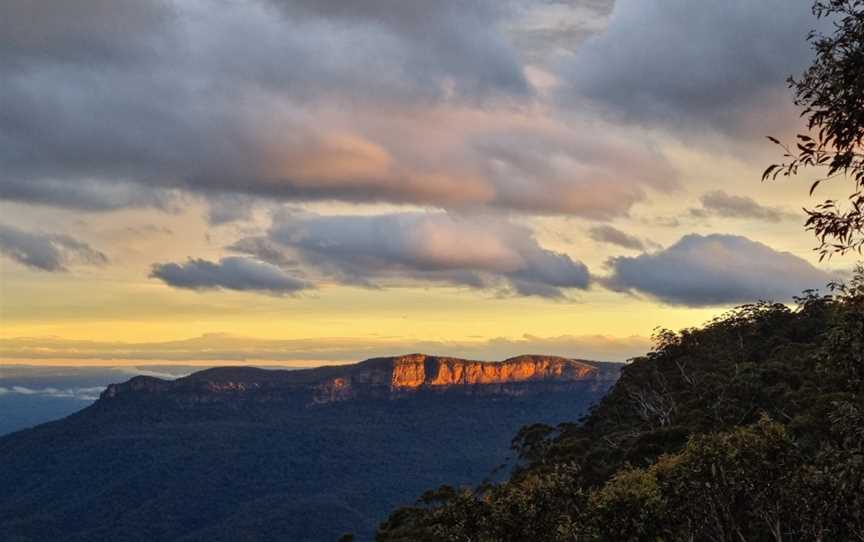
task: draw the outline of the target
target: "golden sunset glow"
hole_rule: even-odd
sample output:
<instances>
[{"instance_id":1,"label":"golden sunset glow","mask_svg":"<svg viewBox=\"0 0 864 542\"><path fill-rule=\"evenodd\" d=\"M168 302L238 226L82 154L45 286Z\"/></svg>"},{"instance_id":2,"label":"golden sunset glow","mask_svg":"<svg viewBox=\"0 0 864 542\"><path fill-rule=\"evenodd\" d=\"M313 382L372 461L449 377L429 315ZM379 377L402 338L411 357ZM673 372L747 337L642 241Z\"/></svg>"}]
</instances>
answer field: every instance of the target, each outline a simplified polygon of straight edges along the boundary
<instances>
[{"instance_id":1,"label":"golden sunset glow","mask_svg":"<svg viewBox=\"0 0 864 542\"><path fill-rule=\"evenodd\" d=\"M288 10L290 31L281 15L259 1L212 11L195 3L116 8L109 18L142 39L119 46L95 7L88 27L70 30L70 50L91 54L74 32L92 33L93 44L140 60L148 78L109 62L69 78L61 61L28 56L29 38L15 33L17 52L33 69L8 71L9 104L29 88L55 117L49 126L22 101L19 120L0 129L16 149L0 156L6 162L0 206L0 362L5 363L309 363L354 361L368 355L432 349L435 353L494 358L532 351L621 361L646 351L655 327L681 328L700 324L728 308L764 296L787 302L802 288L819 287L849 271L853 258L817 262L812 237L801 228L808 179L760 184L759 174L777 151L763 136L792 134L800 125L779 78L750 72L722 48L709 52L714 63L730 65L724 80L697 70L702 63L657 36L640 64L619 53L631 47L632 5L613 9L613 3L515 5L499 11L478 4L465 19L435 8L384 18ZM785 76L806 61L806 45L765 56L771 71ZM260 36L228 63L220 36L239 33ZM174 360L160 356L162 345L180 340L197 345ZM232 337L244 354L222 360L214 337ZM441 31L425 41L410 32L418 17ZM261 343L285 340L275 361ZM647 80L635 77L645 64L662 74ZM99 358L134 345L134 357ZM820 196L843 196L842 187L826 186ZM81 352L80 340L103 346ZM671 54L681 74L663 64ZM53 344L40 354L31 341ZM45 35L45 47L62 47Z\"/></svg>"}]
</instances>

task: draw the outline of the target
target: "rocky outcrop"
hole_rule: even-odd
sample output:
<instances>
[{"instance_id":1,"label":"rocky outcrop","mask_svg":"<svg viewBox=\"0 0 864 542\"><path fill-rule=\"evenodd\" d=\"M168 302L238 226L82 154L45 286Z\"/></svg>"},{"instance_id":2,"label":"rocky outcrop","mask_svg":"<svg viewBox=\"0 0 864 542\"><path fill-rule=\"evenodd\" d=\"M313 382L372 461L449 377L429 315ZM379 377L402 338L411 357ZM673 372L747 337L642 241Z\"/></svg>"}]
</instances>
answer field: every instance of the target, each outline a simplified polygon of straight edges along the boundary
<instances>
[{"instance_id":1,"label":"rocky outcrop","mask_svg":"<svg viewBox=\"0 0 864 542\"><path fill-rule=\"evenodd\" d=\"M99 402L108 403L125 398L153 399L157 396L172 399L174 403L189 404L237 402L246 400L292 402L309 405L343 401L360 398L395 399L422 392L460 392L468 394L493 394L516 395L590 387L606 387L617 378L617 365L549 356L525 355L498 362L488 362L415 354L403 356L371 359L357 364L300 370L268 370L238 367L208 369L174 381L168 381L150 377L136 377L124 383L110 385L102 395Z\"/></svg>"},{"instance_id":2,"label":"rocky outcrop","mask_svg":"<svg viewBox=\"0 0 864 542\"><path fill-rule=\"evenodd\" d=\"M597 375L598 368L584 362L557 357L543 356L521 356L501 362L485 362L427 356L419 354L394 358L392 371L391 388L395 390L414 389L424 387L492 385L544 381L557 381L561 382L583 380Z\"/></svg>"}]
</instances>

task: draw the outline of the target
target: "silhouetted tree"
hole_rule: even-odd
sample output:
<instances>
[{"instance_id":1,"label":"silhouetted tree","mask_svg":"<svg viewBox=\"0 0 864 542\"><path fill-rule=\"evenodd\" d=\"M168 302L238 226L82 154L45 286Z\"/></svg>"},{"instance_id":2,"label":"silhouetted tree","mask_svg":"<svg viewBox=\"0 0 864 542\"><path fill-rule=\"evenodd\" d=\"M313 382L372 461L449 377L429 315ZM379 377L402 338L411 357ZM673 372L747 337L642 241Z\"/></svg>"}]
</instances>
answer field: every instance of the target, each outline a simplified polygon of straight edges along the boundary
<instances>
[{"instance_id":1,"label":"silhouetted tree","mask_svg":"<svg viewBox=\"0 0 864 542\"><path fill-rule=\"evenodd\" d=\"M808 134L798 134L794 146L783 143L772 137L768 137L783 148L785 161L768 167L763 174L763 179L775 179L778 175L793 176L804 170L815 168L821 172L809 191L811 195L821 183L840 177L852 181L853 189L846 202L829 199L806 211L809 215L805 226L817 236L821 258L864 248L864 154L861 149L864 138L864 0L816 0L812 9L817 18L831 20L834 31L829 35L812 31L808 37L816 54L813 63L799 78L790 77L788 82L795 95L795 104L803 108L802 115L807 121Z\"/></svg>"}]
</instances>

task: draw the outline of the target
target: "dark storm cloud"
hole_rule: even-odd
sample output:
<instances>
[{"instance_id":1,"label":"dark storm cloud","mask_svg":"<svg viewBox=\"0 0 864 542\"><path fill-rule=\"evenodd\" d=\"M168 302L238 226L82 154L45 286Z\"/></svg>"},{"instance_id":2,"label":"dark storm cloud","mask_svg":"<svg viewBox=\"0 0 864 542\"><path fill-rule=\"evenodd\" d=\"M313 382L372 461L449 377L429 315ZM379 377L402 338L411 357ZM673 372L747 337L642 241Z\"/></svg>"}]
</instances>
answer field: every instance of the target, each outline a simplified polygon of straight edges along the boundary
<instances>
[{"instance_id":1,"label":"dark storm cloud","mask_svg":"<svg viewBox=\"0 0 864 542\"><path fill-rule=\"evenodd\" d=\"M398 2L394 1L322 2L264 0L236 3L74 0L55 9L17 0L4 13L0 45L0 199L96 211L132 207L173 208L180 190L202 193L214 200L209 217L215 224L238 217L237 210L218 203L237 194L298 201L327 200L429 204L449 208L479 206L605 218L622 215L650 189L667 189L675 178L664 156L649 145L551 122L526 108L540 99L524 76L524 58L507 31L539 6L570 6L553 2L491 1ZM534 141L546 141L549 160L524 160ZM583 5L591 13L598 12L593 0Z\"/></svg>"},{"instance_id":2,"label":"dark storm cloud","mask_svg":"<svg viewBox=\"0 0 864 542\"><path fill-rule=\"evenodd\" d=\"M86 243L66 235L35 233L25 231L6 225L0 224L0 253L26 266L45 271L65 271L70 263L80 263L94 265L101 265L107 263L108 259L103 253L93 248Z\"/></svg>"},{"instance_id":3,"label":"dark storm cloud","mask_svg":"<svg viewBox=\"0 0 864 542\"><path fill-rule=\"evenodd\" d=\"M691 234L684 237L666 249L633 257L618 257L610 259L611 276L604 281L607 286L617 291L632 291L650 296L670 304L692 306L725 305L767 299L786 301L806 289L823 287L833 278L829 274L816 268L801 258L787 252L778 252L768 246L740 236L715 234L706 236Z\"/></svg>"},{"instance_id":4,"label":"dark storm cloud","mask_svg":"<svg viewBox=\"0 0 864 542\"><path fill-rule=\"evenodd\" d=\"M721 2L695 2L691 0L617 0L606 31L587 40L566 68L566 92L568 100L579 94L605 106L614 114L638 122L733 131L759 115L758 108L771 109L778 102L789 103L784 80L790 75L799 73L811 56L805 36L817 23L810 10L811 0L733 0Z\"/></svg>"},{"instance_id":5,"label":"dark storm cloud","mask_svg":"<svg viewBox=\"0 0 864 542\"><path fill-rule=\"evenodd\" d=\"M29 0L4 0L0 28L0 61L7 68L25 69L28 62L51 59L64 62L104 62L133 60L146 51L151 39L156 38L172 19L172 10L168 2L157 0L66 0L62 2L36 2Z\"/></svg>"},{"instance_id":6,"label":"dark storm cloud","mask_svg":"<svg viewBox=\"0 0 864 542\"><path fill-rule=\"evenodd\" d=\"M428 83L430 89L440 88L441 76L450 77L453 84L452 91L461 96L480 96L502 92L516 96L530 94L530 88L524 76L516 52L501 33L498 24L511 13L513 3L490 0L444 0L433 2L407 2L403 0L358 0L351 2L335 0L269 0L284 10L288 18L292 20L304 15L315 21L325 20L328 25L365 26L376 32L389 34L404 47L395 58L392 51L381 50L376 53L388 55L390 70L397 68L401 75L421 87ZM413 62L405 62L409 57Z\"/></svg>"},{"instance_id":7,"label":"dark storm cloud","mask_svg":"<svg viewBox=\"0 0 864 542\"><path fill-rule=\"evenodd\" d=\"M593 227L589 230L589 237L593 240L602 243L606 243L616 245L625 248L636 250L644 250L644 243L638 238L609 225L601 225Z\"/></svg>"},{"instance_id":8,"label":"dark storm cloud","mask_svg":"<svg viewBox=\"0 0 864 542\"><path fill-rule=\"evenodd\" d=\"M796 215L781 208L763 206L750 197L731 195L721 190L705 193L701 198L702 208L691 209L691 214L699 218L714 216L729 218L741 218L758 220L775 223L796 218Z\"/></svg>"},{"instance_id":9,"label":"dark storm cloud","mask_svg":"<svg viewBox=\"0 0 864 542\"><path fill-rule=\"evenodd\" d=\"M281 269L271 264L241 257L227 257L216 263L200 259L191 259L182 264L172 263L153 264L150 276L158 279L173 287L196 290L208 290L221 289L241 291L256 291L273 295L281 295L292 294L312 286L305 281L289 275Z\"/></svg>"},{"instance_id":10,"label":"dark storm cloud","mask_svg":"<svg viewBox=\"0 0 864 542\"><path fill-rule=\"evenodd\" d=\"M124 67L111 62L115 57L136 63L131 70L159 67L173 69L176 77L225 77L225 82L262 84L310 98L325 86L342 93L341 84L354 83L353 96L364 98L372 90L390 90L409 98L445 97L441 82L449 78L457 86L445 92L475 99L486 93L526 95L531 93L515 51L497 27L520 3L447 0L432 3L367 0L348 2L310 2L303 0L252 0L244 3L172 2L160 0L71 0L52 6L26 0L7 1L0 29L2 58L28 60L36 70L59 64L122 73ZM4 69L18 68L11 63L4 63ZM369 77L369 70L376 71L376 77Z\"/></svg>"},{"instance_id":11,"label":"dark storm cloud","mask_svg":"<svg viewBox=\"0 0 864 542\"><path fill-rule=\"evenodd\" d=\"M307 214L277 216L268 237L244 239L228 248L274 262L294 257L306 268L341 283L373 287L420 282L438 282L484 289L505 289L514 294L561 298L567 289L586 289L591 281L587 267L566 255L541 248L529 229L501 218L485 217L464 218L443 213L403 213L371 216L327 216Z\"/></svg>"}]
</instances>

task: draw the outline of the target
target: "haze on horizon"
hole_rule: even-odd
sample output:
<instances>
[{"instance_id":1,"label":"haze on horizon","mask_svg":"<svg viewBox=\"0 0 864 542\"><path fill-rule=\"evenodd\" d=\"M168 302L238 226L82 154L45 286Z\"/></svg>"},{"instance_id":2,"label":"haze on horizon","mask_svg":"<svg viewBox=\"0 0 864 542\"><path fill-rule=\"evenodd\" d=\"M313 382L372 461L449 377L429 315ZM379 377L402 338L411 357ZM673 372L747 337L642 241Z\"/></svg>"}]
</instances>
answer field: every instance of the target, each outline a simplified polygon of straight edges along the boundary
<instances>
[{"instance_id":1,"label":"haze on horizon","mask_svg":"<svg viewBox=\"0 0 864 542\"><path fill-rule=\"evenodd\" d=\"M621 361L646 351L653 328L695 326L738 304L768 298L787 303L805 288L821 288L850 269L853 255L819 263L811 235L802 228L809 178L760 183L760 173L778 154L764 136L790 137L800 127L784 79L808 66L811 54L805 38L816 23L807 0L692 2L684 0L499 0L408 2L397 0L249 0L214 4L193 0L80 0L58 3L6 0L0 14L0 364L75 365L316 364L419 351L478 359L500 359L527 352ZM822 198L843 187L820 188Z\"/></svg>"}]
</instances>

